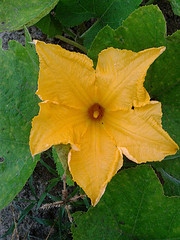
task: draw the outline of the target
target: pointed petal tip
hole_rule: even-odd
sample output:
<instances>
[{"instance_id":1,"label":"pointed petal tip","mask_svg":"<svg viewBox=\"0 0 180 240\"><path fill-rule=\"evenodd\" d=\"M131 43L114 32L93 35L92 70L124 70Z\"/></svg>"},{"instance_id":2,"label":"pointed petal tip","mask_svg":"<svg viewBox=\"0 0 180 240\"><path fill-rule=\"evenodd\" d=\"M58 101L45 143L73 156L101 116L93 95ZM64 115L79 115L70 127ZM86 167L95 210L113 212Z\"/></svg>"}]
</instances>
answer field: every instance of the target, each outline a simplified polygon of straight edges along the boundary
<instances>
[{"instance_id":1,"label":"pointed petal tip","mask_svg":"<svg viewBox=\"0 0 180 240\"><path fill-rule=\"evenodd\" d=\"M128 159L136 163L138 163L137 159L131 155L126 147L119 147L119 148Z\"/></svg>"},{"instance_id":2,"label":"pointed petal tip","mask_svg":"<svg viewBox=\"0 0 180 240\"><path fill-rule=\"evenodd\" d=\"M160 54L161 54L167 49L165 48L167 47L163 46L158 48L160 49Z\"/></svg>"},{"instance_id":3,"label":"pointed petal tip","mask_svg":"<svg viewBox=\"0 0 180 240\"><path fill-rule=\"evenodd\" d=\"M94 208L97 204L98 204L106 189L107 184L106 182L105 186L102 187L97 197L95 198L91 198L91 203Z\"/></svg>"},{"instance_id":4,"label":"pointed petal tip","mask_svg":"<svg viewBox=\"0 0 180 240\"><path fill-rule=\"evenodd\" d=\"M175 145L175 155L179 149L179 147L174 141Z\"/></svg>"},{"instance_id":5,"label":"pointed petal tip","mask_svg":"<svg viewBox=\"0 0 180 240\"><path fill-rule=\"evenodd\" d=\"M35 152L33 148L31 139L30 137L29 144L31 155L34 161L34 159L35 155L39 154Z\"/></svg>"},{"instance_id":6,"label":"pointed petal tip","mask_svg":"<svg viewBox=\"0 0 180 240\"><path fill-rule=\"evenodd\" d=\"M36 45L35 44L34 40L33 42L27 42L30 44Z\"/></svg>"},{"instance_id":7,"label":"pointed petal tip","mask_svg":"<svg viewBox=\"0 0 180 240\"><path fill-rule=\"evenodd\" d=\"M32 147L30 141L29 142L30 152L34 162L35 155L37 155L37 154L33 152Z\"/></svg>"},{"instance_id":8,"label":"pointed petal tip","mask_svg":"<svg viewBox=\"0 0 180 240\"><path fill-rule=\"evenodd\" d=\"M33 40L33 42L36 46L37 42L40 42L37 40Z\"/></svg>"}]
</instances>

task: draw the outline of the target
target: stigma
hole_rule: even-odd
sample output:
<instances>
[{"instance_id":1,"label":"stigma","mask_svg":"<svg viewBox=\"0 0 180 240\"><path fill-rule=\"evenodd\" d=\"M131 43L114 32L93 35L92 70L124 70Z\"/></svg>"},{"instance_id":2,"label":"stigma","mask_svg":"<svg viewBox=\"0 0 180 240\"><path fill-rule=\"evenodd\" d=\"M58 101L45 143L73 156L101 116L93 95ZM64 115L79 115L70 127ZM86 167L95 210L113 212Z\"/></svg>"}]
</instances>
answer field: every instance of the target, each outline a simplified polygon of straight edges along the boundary
<instances>
[{"instance_id":1,"label":"stigma","mask_svg":"<svg viewBox=\"0 0 180 240\"><path fill-rule=\"evenodd\" d=\"M99 115L99 111L94 111L93 116L96 120L97 119Z\"/></svg>"},{"instance_id":2,"label":"stigma","mask_svg":"<svg viewBox=\"0 0 180 240\"><path fill-rule=\"evenodd\" d=\"M104 114L104 109L100 104L96 103L92 105L88 110L88 115L90 119L95 120L101 120Z\"/></svg>"}]
</instances>

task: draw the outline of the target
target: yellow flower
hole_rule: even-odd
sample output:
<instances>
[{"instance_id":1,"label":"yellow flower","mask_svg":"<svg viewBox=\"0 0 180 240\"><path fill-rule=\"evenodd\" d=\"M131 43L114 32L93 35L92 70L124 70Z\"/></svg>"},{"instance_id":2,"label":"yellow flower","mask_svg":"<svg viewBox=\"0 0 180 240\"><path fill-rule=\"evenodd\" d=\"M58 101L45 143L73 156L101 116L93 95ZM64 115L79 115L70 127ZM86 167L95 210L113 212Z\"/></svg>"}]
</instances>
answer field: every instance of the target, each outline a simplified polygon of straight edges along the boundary
<instances>
[{"instance_id":1,"label":"yellow flower","mask_svg":"<svg viewBox=\"0 0 180 240\"><path fill-rule=\"evenodd\" d=\"M107 184L116 173L123 166L123 154L136 163L140 163L150 161L161 161L165 156L176 153L178 146L162 128L161 122L162 112L160 103L156 101L150 101L149 95L143 86L146 73L150 65L165 49L164 47L156 48L151 48L137 53L130 51L111 48L102 51L99 55L96 71L94 70L92 60L83 54L67 51L59 46L36 41L36 48L40 61L40 68L37 94L41 99L39 115L34 118L32 122L32 128L30 136L30 148L33 156L48 149L53 145L70 143L72 148L69 154L68 165L74 181L82 187L91 200L92 205L96 205L104 192Z\"/></svg>"}]
</instances>

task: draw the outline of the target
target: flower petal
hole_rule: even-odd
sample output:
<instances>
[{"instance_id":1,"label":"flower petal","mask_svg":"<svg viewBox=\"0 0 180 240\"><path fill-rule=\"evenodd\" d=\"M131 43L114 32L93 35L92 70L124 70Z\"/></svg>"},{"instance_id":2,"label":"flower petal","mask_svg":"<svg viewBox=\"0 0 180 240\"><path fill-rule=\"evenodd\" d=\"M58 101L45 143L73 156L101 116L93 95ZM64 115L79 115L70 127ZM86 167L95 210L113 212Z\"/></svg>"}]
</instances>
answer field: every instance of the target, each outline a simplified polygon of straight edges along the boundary
<instances>
[{"instance_id":1,"label":"flower petal","mask_svg":"<svg viewBox=\"0 0 180 240\"><path fill-rule=\"evenodd\" d=\"M138 163L150 161L158 161L163 160L165 156L175 154L178 149L177 145L162 128L160 119L161 115L160 103L151 102L143 107L132 110L126 111L118 111L110 112L105 115L104 121L104 125L108 133L113 136L116 141L118 146L129 159Z\"/></svg>"},{"instance_id":2,"label":"flower petal","mask_svg":"<svg viewBox=\"0 0 180 240\"><path fill-rule=\"evenodd\" d=\"M96 83L98 88L98 92L99 102L101 104L106 108L113 110L119 110L130 109L132 105L140 107L144 105L149 102L150 98L147 92L143 86L143 83L145 79L146 73L149 67L153 62L165 49L165 47L158 48L151 48L137 53L127 50L122 50L111 48L102 51L99 55L96 71Z\"/></svg>"},{"instance_id":3,"label":"flower petal","mask_svg":"<svg viewBox=\"0 0 180 240\"><path fill-rule=\"evenodd\" d=\"M78 53L68 51L62 48L58 45L48 44L36 40L36 49L39 56L40 64L40 68L38 85L38 89L37 93L42 100L48 100L58 102L65 105L77 108L81 108L83 106L92 104L92 97L94 93L94 88L95 72L93 68L93 62L86 55Z\"/></svg>"},{"instance_id":4,"label":"flower petal","mask_svg":"<svg viewBox=\"0 0 180 240\"><path fill-rule=\"evenodd\" d=\"M80 145L80 151L76 151L72 150L71 152L71 156L69 160L69 165L70 171L73 177L73 180L77 182L77 184L81 186L86 193L91 199L92 205L96 205L103 194L105 190L107 184L115 174L122 166L123 162L122 152L118 150L111 138L108 136L100 122L92 122L88 127L87 131L82 138Z\"/></svg>"},{"instance_id":5,"label":"flower petal","mask_svg":"<svg viewBox=\"0 0 180 240\"><path fill-rule=\"evenodd\" d=\"M87 124L84 121L86 113L82 111L75 109L63 106L64 105L57 104L50 102L43 102L39 104L40 106L40 110L39 115L34 118L32 122L32 127L30 137L30 148L32 155L35 155L46 150L52 146L52 145L56 145L62 143L66 144L69 143L73 144L77 146L80 141L81 136L83 135L87 128Z\"/></svg>"}]
</instances>

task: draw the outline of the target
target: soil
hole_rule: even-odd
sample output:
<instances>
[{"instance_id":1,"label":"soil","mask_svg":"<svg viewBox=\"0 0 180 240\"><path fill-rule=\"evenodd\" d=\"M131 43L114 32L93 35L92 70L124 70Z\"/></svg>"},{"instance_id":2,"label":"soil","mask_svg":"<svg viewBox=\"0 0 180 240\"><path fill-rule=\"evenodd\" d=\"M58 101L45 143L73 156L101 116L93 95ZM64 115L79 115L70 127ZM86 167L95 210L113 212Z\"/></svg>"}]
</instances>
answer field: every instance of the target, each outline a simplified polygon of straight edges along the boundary
<instances>
[{"instance_id":1,"label":"soil","mask_svg":"<svg viewBox=\"0 0 180 240\"><path fill-rule=\"evenodd\" d=\"M56 219L58 210L56 209L49 209L47 210L32 210L30 213L22 222L18 227L18 235L20 240L27 239L35 240L39 239L46 239L50 231L50 227L47 227L38 223L30 217L36 217L50 219ZM0 237L4 234L14 222L13 218L18 219L20 211L20 209L23 209L28 206L28 203L19 199L34 199L34 196L33 196L29 186L29 183L27 182L23 189L17 196L15 200L8 206L3 209L0 213ZM170 3L166 0L159 0L154 2L154 4L158 4L165 17L167 24L167 34L170 35L180 28L180 17L173 14ZM43 165L39 162L36 167L33 174L33 180L36 191L39 198L43 192L48 184L48 181L54 177ZM48 39L40 30L33 26L28 29L33 39L38 39L43 41L52 43L59 44L63 47L69 50L78 51L74 47L67 44L56 39ZM20 31L0 33L0 38L2 38L2 43L3 49L8 49L8 40L14 40L18 41L24 45L25 41L24 30L20 30ZM62 188L62 184L60 181L57 186L53 189L52 194L57 195L61 192ZM55 166L51 158L43 158L49 165L55 169ZM3 238L3 240L18 239L17 235L12 236L12 234ZM27 232L29 232L29 238L25 237ZM144 2L140 5L144 5L147 1L142 1Z\"/></svg>"},{"instance_id":2,"label":"soil","mask_svg":"<svg viewBox=\"0 0 180 240\"><path fill-rule=\"evenodd\" d=\"M31 240L40 239L46 239L50 231L50 227L45 227L34 220L30 217L36 217L46 219L56 219L57 217L58 210L53 208L45 210L39 209L38 211L34 208L22 222L18 227L18 230L19 240L24 239L29 239L24 237L29 231L29 236ZM28 181L22 190L11 204L3 209L0 213L0 237L4 234L14 222L13 216L14 214L16 220L19 218L20 210L26 208L30 204L25 200L36 200L32 193ZM39 162L36 167L33 173L33 185L38 198L40 198L41 195L45 190L48 184L48 181L56 177L53 175ZM62 182L60 182L49 192L53 195L58 196L62 189ZM53 162L50 158L43 157L43 160L55 170L55 166ZM14 239L18 239L16 235L12 239L12 234L2 239L7 240ZM50 199L46 197L47 200L51 200Z\"/></svg>"}]
</instances>

